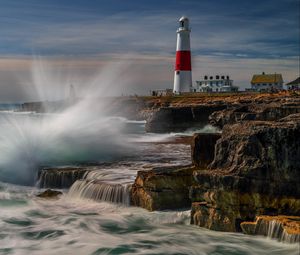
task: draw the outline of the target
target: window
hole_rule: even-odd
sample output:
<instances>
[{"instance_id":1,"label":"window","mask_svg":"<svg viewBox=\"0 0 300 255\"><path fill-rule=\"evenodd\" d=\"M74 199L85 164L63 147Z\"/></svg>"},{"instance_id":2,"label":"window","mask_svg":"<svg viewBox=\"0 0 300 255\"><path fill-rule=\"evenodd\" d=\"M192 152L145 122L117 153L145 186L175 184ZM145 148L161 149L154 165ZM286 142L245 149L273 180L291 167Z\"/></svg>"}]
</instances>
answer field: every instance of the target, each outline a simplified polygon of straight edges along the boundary
<instances>
[{"instance_id":1,"label":"window","mask_svg":"<svg viewBox=\"0 0 300 255\"><path fill-rule=\"evenodd\" d=\"M180 25L183 29L184 25L184 21L180 21Z\"/></svg>"}]
</instances>

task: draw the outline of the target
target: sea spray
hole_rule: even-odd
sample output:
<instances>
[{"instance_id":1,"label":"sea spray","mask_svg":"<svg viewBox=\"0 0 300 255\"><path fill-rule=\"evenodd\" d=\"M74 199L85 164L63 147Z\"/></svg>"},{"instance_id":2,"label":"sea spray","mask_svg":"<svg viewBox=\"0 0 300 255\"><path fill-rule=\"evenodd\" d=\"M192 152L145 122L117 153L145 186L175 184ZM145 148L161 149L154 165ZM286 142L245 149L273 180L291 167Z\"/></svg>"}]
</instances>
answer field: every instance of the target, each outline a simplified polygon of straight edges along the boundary
<instances>
[{"instance_id":1,"label":"sea spray","mask_svg":"<svg viewBox=\"0 0 300 255\"><path fill-rule=\"evenodd\" d=\"M118 65L105 68L103 72L85 82L80 83L86 88L75 100L65 100L63 104L56 103L62 107L56 107L54 113L52 109L46 109L50 104L46 103L41 106L46 113L51 110L53 114L37 114L33 113L19 114L13 112L0 114L0 181L26 185L33 185L37 177L37 173L41 166L65 165L78 163L112 161L117 159L127 154L129 146L126 136L122 132L125 122L120 119L112 118L105 116L110 105L109 100L100 100L114 83L122 84L119 80L124 70L123 65ZM67 79L61 72L57 73L42 61L38 60L33 63L32 74L32 79L29 83L33 84L40 101L44 101L65 98L63 91L67 85Z\"/></svg>"}]
</instances>

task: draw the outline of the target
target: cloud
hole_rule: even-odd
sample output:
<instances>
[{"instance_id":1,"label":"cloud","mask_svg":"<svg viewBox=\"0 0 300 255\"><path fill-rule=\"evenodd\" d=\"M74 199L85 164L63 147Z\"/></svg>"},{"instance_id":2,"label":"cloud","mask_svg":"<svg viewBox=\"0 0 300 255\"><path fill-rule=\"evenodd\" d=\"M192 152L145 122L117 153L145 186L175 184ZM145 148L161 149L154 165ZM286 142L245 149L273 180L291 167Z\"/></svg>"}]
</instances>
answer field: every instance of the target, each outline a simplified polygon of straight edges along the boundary
<instances>
[{"instance_id":1,"label":"cloud","mask_svg":"<svg viewBox=\"0 0 300 255\"><path fill-rule=\"evenodd\" d=\"M226 0L217 3L212 1L177 1L176 5L168 1L160 4L160 9L153 3L147 5L140 3L124 5L121 1L117 4L93 6L91 2L77 1L71 6L62 1L58 4L51 1L12 1L2 0L7 3L2 5L0 11L0 63L1 91L10 91L1 93L0 100L26 100L30 97L20 93L20 87L25 86L23 80L29 80L33 55L40 55L54 66L57 72L64 72L80 81L93 76L109 63L121 60L128 63L127 75L133 78L131 85L120 83L118 93L135 94L147 94L150 89L172 88L177 21L184 10L190 18L192 30L191 39L193 62L193 79L198 80L202 75L222 73L228 74L235 80L235 84L246 88L253 73L268 72L282 73L286 81L293 79L298 75L299 43L298 35L299 31L298 18L299 14L296 10L297 1L291 0L280 1L274 0L254 1L254 2Z\"/></svg>"}]
</instances>

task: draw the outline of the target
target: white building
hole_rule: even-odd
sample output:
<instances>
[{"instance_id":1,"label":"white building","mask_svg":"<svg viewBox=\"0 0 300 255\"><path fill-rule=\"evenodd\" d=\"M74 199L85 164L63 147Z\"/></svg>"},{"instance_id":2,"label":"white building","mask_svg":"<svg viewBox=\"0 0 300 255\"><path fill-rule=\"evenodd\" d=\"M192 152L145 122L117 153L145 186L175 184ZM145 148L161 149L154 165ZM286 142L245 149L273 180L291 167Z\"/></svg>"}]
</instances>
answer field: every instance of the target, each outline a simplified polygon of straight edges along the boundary
<instances>
[{"instance_id":1,"label":"white building","mask_svg":"<svg viewBox=\"0 0 300 255\"><path fill-rule=\"evenodd\" d=\"M194 92L229 92L238 91L238 87L233 86L233 80L227 75L228 76L222 75L223 76L218 75L214 76L204 76L203 80L196 81L196 86L194 86Z\"/></svg>"},{"instance_id":2,"label":"white building","mask_svg":"<svg viewBox=\"0 0 300 255\"><path fill-rule=\"evenodd\" d=\"M265 74L264 72L261 74L257 74L253 75L251 82L251 89L255 91L265 91L278 90L282 90L283 88L283 79L281 74Z\"/></svg>"},{"instance_id":3,"label":"white building","mask_svg":"<svg viewBox=\"0 0 300 255\"><path fill-rule=\"evenodd\" d=\"M299 90L300 88L300 77L298 77L298 78L286 84L287 89L290 90Z\"/></svg>"}]
</instances>

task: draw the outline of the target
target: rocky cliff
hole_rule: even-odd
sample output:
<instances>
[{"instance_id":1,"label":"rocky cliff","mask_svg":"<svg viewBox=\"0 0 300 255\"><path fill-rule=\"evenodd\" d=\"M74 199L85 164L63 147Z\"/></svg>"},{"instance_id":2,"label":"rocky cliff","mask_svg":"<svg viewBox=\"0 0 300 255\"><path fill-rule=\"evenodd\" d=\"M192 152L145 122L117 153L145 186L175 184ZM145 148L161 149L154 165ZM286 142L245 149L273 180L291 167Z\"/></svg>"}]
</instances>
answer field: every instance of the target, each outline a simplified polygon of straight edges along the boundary
<instances>
[{"instance_id":1,"label":"rocky cliff","mask_svg":"<svg viewBox=\"0 0 300 255\"><path fill-rule=\"evenodd\" d=\"M261 215L289 215L300 216L300 160L300 113L291 114L281 119L277 116L286 116L281 111L272 121L252 120L235 121L231 124L225 124L221 134L195 134L192 143L192 156L193 166L184 168L156 169L149 171L140 171L133 186L132 193L133 204L151 210L182 208L191 204L191 223L213 230L226 231L242 231L241 223L254 220ZM298 238L293 233L289 238L292 242ZM295 110L288 110L289 114Z\"/></svg>"},{"instance_id":2,"label":"rocky cliff","mask_svg":"<svg viewBox=\"0 0 300 255\"><path fill-rule=\"evenodd\" d=\"M191 187L192 213L191 223L211 229L227 231L240 231L240 222L254 220L256 216L264 214L269 215L285 214L290 215L300 215L300 189L299 185L300 175L300 131L300 114L295 114L280 120L272 122L268 121L248 121L224 126L222 136L216 143L214 160L205 170L199 169L193 173L196 184Z\"/></svg>"}]
</instances>

